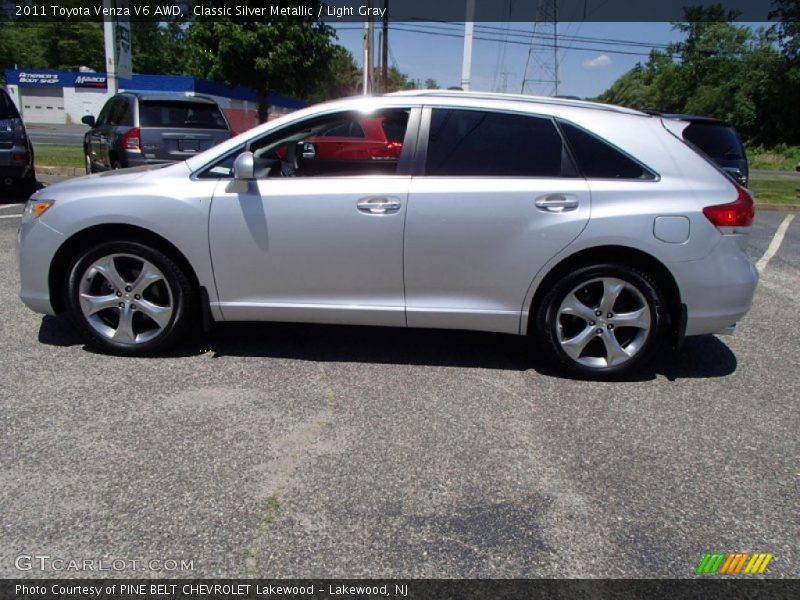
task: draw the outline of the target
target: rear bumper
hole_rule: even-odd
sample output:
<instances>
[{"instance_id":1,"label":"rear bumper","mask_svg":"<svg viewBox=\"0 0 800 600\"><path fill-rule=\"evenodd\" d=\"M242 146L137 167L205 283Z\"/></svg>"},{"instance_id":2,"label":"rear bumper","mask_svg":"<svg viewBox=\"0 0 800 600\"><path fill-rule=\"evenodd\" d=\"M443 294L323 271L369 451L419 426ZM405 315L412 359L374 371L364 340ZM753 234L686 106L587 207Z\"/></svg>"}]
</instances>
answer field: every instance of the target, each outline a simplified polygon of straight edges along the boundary
<instances>
[{"instance_id":1,"label":"rear bumper","mask_svg":"<svg viewBox=\"0 0 800 600\"><path fill-rule=\"evenodd\" d=\"M682 299L687 308L686 330L684 335L689 336L723 332L728 332L750 310L758 280L758 274L754 265L744 249L742 239L737 236L722 236L719 242L711 253L701 260L668 264L675 277L680 289Z\"/></svg>"},{"instance_id":2,"label":"rear bumper","mask_svg":"<svg viewBox=\"0 0 800 600\"><path fill-rule=\"evenodd\" d=\"M140 153L136 152L126 152L126 166L131 167L151 165L158 165L176 162L178 160L169 160L146 158Z\"/></svg>"},{"instance_id":3,"label":"rear bumper","mask_svg":"<svg viewBox=\"0 0 800 600\"><path fill-rule=\"evenodd\" d=\"M7 165L0 165L0 184L5 178L10 178L15 180L32 178L34 172L31 164L27 162Z\"/></svg>"}]
</instances>

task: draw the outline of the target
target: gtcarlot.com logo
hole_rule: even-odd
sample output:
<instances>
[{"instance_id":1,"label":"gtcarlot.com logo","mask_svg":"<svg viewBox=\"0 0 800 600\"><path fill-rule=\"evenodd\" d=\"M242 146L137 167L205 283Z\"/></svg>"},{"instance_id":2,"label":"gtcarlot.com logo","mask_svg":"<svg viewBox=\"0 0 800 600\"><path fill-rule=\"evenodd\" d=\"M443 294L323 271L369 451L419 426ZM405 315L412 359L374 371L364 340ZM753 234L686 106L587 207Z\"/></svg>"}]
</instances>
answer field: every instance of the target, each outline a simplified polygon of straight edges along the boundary
<instances>
[{"instance_id":1,"label":"gtcarlot.com logo","mask_svg":"<svg viewBox=\"0 0 800 600\"><path fill-rule=\"evenodd\" d=\"M719 553L706 553L699 564L696 569L696 574L744 574L748 575L759 574L763 574L774 556L772 553L752 553L747 552L729 553L717 552Z\"/></svg>"},{"instance_id":2,"label":"gtcarlot.com logo","mask_svg":"<svg viewBox=\"0 0 800 600\"><path fill-rule=\"evenodd\" d=\"M40 554L22 554L17 556L14 563L17 570L24 571L84 572L111 572L134 571L169 572L182 571L192 571L194 567L193 560L177 559L134 559L112 558L95 558L69 559Z\"/></svg>"}]
</instances>

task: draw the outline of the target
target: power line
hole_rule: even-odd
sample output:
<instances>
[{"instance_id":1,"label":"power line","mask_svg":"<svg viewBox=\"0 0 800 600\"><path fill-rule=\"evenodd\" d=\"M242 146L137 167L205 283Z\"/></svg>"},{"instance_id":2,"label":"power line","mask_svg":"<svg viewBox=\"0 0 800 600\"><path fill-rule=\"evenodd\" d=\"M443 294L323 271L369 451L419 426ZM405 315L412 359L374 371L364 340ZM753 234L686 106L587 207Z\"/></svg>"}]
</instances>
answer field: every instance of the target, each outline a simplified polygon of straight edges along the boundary
<instances>
[{"instance_id":1,"label":"power line","mask_svg":"<svg viewBox=\"0 0 800 600\"><path fill-rule=\"evenodd\" d=\"M670 47L662 44L649 44L641 42L630 42L631 45L641 47L642 51L607 48L602 46L608 43L612 45L627 45L629 43L617 40L607 42L593 41L573 41L572 38L590 40L600 40L605 38L591 38L579 36L560 36L558 40L566 40L575 44L584 43L592 46L582 46L560 43L558 45L559 50L572 50L588 52L599 52L611 54L646 57L650 56L654 49L667 56L674 58L682 56L681 53L662 49ZM462 39L464 33L458 33L451 29L419 29L423 27L422 23L398 22L390 25L390 29L403 32ZM525 46L529 46L531 31L525 35L527 41L506 39L498 37L485 37L493 34L475 35L473 39L491 42ZM708 48L709 53L719 56L744 56L751 51L737 52L726 52ZM538 44L544 47L553 48L556 44L551 42L553 36L542 36ZM350 27L340 26L337 30L360 30L359 26ZM644 52L645 48L651 51ZM702 52L702 48L697 51Z\"/></svg>"},{"instance_id":2,"label":"power line","mask_svg":"<svg viewBox=\"0 0 800 600\"><path fill-rule=\"evenodd\" d=\"M559 43L558 48L562 49L587 51L594 52L605 52L615 54L639 56L647 57L651 52L642 52L585 47L568 45ZM433 31L413 28L404 24L394 24L389 27L399 31L445 37L462 38L464 35L440 31ZM504 43L503 38L493 38L476 35L473 39L485 41ZM529 41L506 40L505 43L517 45L529 46ZM548 41L542 41L538 43L541 46L552 48L557 45ZM666 53L676 57L676 54Z\"/></svg>"}]
</instances>

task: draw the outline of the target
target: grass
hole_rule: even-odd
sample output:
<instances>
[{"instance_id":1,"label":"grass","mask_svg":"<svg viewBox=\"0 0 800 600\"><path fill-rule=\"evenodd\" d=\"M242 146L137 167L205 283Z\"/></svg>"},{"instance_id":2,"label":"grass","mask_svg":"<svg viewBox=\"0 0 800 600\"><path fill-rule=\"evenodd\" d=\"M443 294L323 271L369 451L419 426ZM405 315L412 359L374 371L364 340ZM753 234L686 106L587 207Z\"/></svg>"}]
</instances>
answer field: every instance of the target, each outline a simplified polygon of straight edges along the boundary
<instances>
[{"instance_id":1,"label":"grass","mask_svg":"<svg viewBox=\"0 0 800 600\"><path fill-rule=\"evenodd\" d=\"M750 189L754 192L757 204L762 203L789 204L800 204L800 177L776 177L772 178L754 175L750 179Z\"/></svg>"},{"instance_id":2,"label":"grass","mask_svg":"<svg viewBox=\"0 0 800 600\"><path fill-rule=\"evenodd\" d=\"M84 163L83 148L79 145L43 144L34 144L34 150L35 162L36 166L63 167L71 167L84 168Z\"/></svg>"},{"instance_id":3,"label":"grass","mask_svg":"<svg viewBox=\"0 0 800 600\"><path fill-rule=\"evenodd\" d=\"M748 148L747 152L750 169L756 169L794 171L800 163L800 146L779 145L773 148L766 148L760 147Z\"/></svg>"}]
</instances>

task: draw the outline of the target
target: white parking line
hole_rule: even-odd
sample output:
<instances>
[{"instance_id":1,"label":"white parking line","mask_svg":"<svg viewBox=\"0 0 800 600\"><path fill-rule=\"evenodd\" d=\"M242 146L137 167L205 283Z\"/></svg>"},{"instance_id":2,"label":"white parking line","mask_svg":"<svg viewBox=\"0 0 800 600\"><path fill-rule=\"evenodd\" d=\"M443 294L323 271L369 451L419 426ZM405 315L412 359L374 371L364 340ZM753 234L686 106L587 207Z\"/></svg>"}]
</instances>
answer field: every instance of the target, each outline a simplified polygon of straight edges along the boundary
<instances>
[{"instance_id":1,"label":"white parking line","mask_svg":"<svg viewBox=\"0 0 800 600\"><path fill-rule=\"evenodd\" d=\"M13 215L0 215L0 219L5 219L18 218L22 217L22 214L15 214Z\"/></svg>"},{"instance_id":2,"label":"white parking line","mask_svg":"<svg viewBox=\"0 0 800 600\"><path fill-rule=\"evenodd\" d=\"M0 205L0 210L2 210L14 207L19 207L24 205L26 203L9 203L11 204L6 204Z\"/></svg>"},{"instance_id":3,"label":"white parking line","mask_svg":"<svg viewBox=\"0 0 800 600\"><path fill-rule=\"evenodd\" d=\"M761 273L765 270L770 260L778 250L783 240L787 230L791 222L796 216L793 214L788 214L777 229L766 251L758 261L756 265L757 270Z\"/></svg>"}]
</instances>

